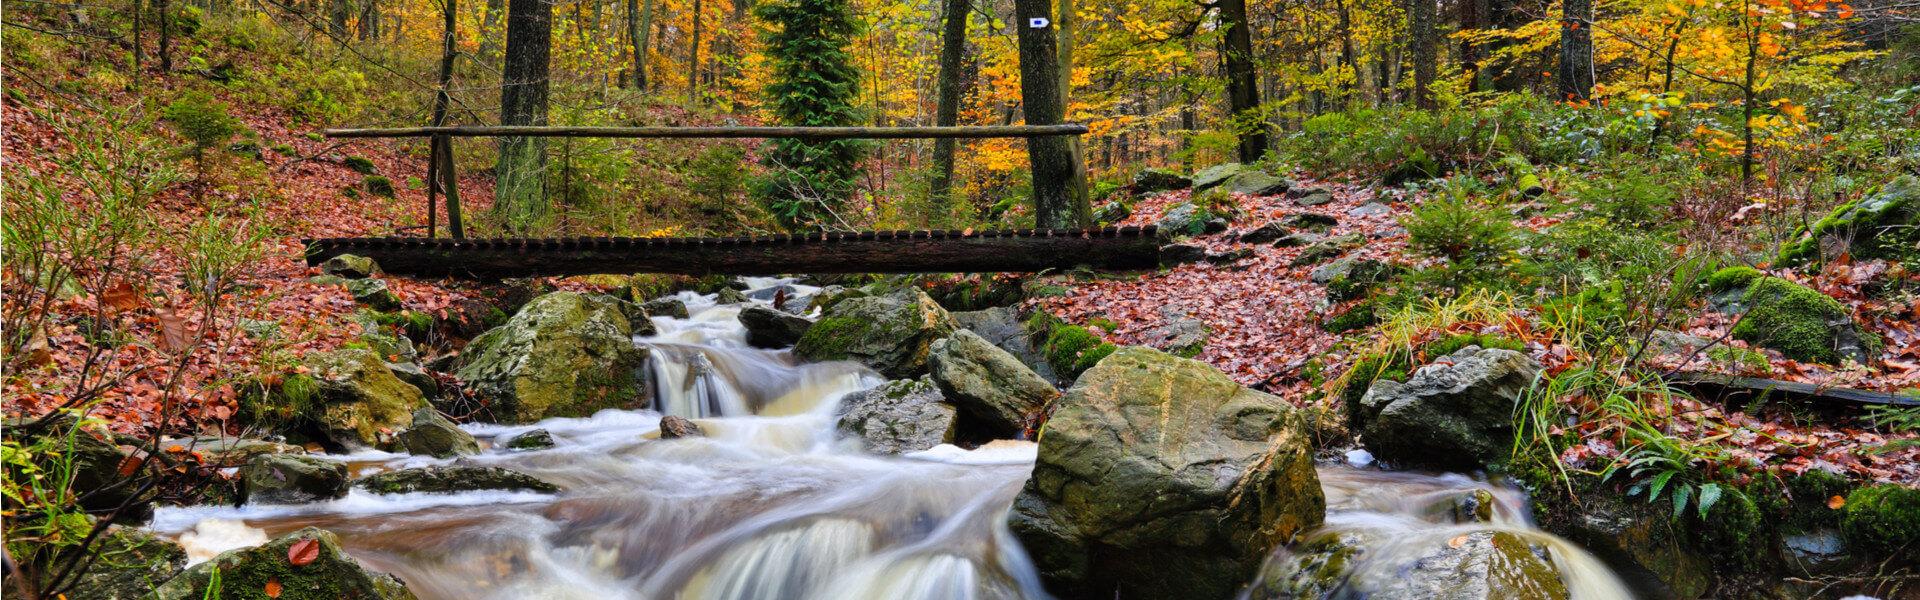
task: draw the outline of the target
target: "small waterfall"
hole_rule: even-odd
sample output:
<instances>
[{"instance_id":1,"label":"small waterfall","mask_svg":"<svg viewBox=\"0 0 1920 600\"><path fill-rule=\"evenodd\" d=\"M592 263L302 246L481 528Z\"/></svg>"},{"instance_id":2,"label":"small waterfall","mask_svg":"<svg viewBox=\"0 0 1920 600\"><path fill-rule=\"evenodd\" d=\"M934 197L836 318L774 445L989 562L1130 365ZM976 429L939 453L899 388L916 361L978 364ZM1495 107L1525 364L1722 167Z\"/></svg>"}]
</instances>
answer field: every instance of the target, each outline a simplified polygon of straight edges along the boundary
<instances>
[{"instance_id":1,"label":"small waterfall","mask_svg":"<svg viewBox=\"0 0 1920 600\"><path fill-rule=\"evenodd\" d=\"M768 534L752 540L728 552L693 578L674 596L686 600L751 600L767 598L805 598L850 564L872 552L875 544L873 529L865 523L847 519L820 519L804 525Z\"/></svg>"},{"instance_id":2,"label":"small waterfall","mask_svg":"<svg viewBox=\"0 0 1920 600\"><path fill-rule=\"evenodd\" d=\"M1328 502L1326 524L1294 549L1278 548L1249 590L1249 597L1363 598L1404 584L1416 566L1435 562L1435 554L1470 543L1474 536L1508 536L1499 540L1535 556L1544 553L1571 600L1615 600L1634 597L1624 584L1597 558L1575 544L1533 527L1524 493L1512 487L1456 474L1439 475L1324 466L1317 470ZM1553 597L1528 588L1527 566L1537 559L1521 555L1518 562L1493 551L1487 570L1514 597ZM1330 553L1321 543L1336 545Z\"/></svg>"}]
</instances>

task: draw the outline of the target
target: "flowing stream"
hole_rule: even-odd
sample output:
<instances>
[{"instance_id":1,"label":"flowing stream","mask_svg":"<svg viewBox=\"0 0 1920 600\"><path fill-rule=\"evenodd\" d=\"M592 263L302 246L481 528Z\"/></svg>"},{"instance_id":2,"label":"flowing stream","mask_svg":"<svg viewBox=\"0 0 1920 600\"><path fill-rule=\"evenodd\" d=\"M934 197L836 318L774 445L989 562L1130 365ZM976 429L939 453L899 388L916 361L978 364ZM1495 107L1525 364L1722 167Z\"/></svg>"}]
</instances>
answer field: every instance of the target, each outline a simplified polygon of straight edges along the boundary
<instances>
[{"instance_id":1,"label":"flowing stream","mask_svg":"<svg viewBox=\"0 0 1920 600\"><path fill-rule=\"evenodd\" d=\"M656 317L659 334L635 340L654 350L648 373L656 391L656 410L604 411L590 417L549 419L529 426L466 425L486 448L480 455L447 460L371 451L339 456L359 476L391 469L458 462L515 469L560 485L561 493L490 492L378 495L355 489L342 499L303 505L162 508L149 528L179 538L195 561L310 525L336 532L351 554L370 568L395 573L422 599L951 599L1044 598L1035 570L1004 524L1006 511L1031 470L1037 446L1029 442L998 441L969 451L947 445L897 458L871 455L835 435L835 415L842 395L882 382L873 372L849 363L801 364L787 352L748 348L735 306L716 306L712 297L683 293L690 319ZM1330 501L1329 527L1347 527L1363 521L1397 522L1402 530L1449 527L1404 515L1410 504L1370 503L1469 482L1465 477L1417 475L1329 466L1321 473ZM1577 548L1561 541L1554 554L1571 587L1598 590L1574 595L1579 600L1619 597L1613 577ZM693 417L708 437L656 440L661 413ZM535 451L508 451L505 440L536 428L549 430L557 446ZM1515 492L1504 489L1501 526L1529 532ZM756 279L758 288L789 282Z\"/></svg>"}]
</instances>

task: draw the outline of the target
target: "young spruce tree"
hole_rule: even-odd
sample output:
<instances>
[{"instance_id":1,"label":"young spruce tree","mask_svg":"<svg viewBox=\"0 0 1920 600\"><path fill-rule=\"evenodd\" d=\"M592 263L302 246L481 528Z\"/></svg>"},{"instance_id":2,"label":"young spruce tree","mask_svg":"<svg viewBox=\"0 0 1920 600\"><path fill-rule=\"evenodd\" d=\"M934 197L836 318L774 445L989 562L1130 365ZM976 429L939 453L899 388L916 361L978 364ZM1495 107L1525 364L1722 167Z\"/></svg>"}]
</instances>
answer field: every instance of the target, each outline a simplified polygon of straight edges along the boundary
<instances>
[{"instance_id":1,"label":"young spruce tree","mask_svg":"<svg viewBox=\"0 0 1920 600\"><path fill-rule=\"evenodd\" d=\"M847 49L861 27L847 0L777 0L759 5L754 11L773 26L767 35L767 53L772 59L774 77L767 90L779 119L783 124L803 126L846 126L859 124L861 115L854 105L860 78ZM765 156L770 172L755 185L755 196L789 229L825 229L838 224L834 213L854 192L859 164L867 153L867 143L857 140L776 139L770 142Z\"/></svg>"}]
</instances>

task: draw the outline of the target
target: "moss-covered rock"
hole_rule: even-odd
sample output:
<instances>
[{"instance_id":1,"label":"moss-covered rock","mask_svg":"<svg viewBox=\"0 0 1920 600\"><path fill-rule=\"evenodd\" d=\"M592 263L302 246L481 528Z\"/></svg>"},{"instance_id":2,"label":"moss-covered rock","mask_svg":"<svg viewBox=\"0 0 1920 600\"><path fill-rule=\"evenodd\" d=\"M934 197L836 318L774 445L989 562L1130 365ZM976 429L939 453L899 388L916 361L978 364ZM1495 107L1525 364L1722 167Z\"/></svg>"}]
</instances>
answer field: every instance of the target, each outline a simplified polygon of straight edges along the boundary
<instances>
[{"instance_id":1,"label":"moss-covered rock","mask_svg":"<svg viewBox=\"0 0 1920 600\"><path fill-rule=\"evenodd\" d=\"M1509 350L1467 346L1419 369L1404 383L1388 380L1375 381L1359 402L1364 431L1362 441L1370 451L1384 461L1400 465L1458 469L1471 469L1496 464L1506 457L1512 445L1514 411L1520 394L1531 385L1541 366L1526 355Z\"/></svg>"},{"instance_id":2,"label":"moss-covered rock","mask_svg":"<svg viewBox=\"0 0 1920 600\"><path fill-rule=\"evenodd\" d=\"M368 278L347 280L344 285L348 291L358 303L379 311L393 311L401 308L401 300L395 293L390 290L388 285L384 280Z\"/></svg>"},{"instance_id":3,"label":"moss-covered rock","mask_svg":"<svg viewBox=\"0 0 1920 600\"><path fill-rule=\"evenodd\" d=\"M1857 259L1886 259L1920 266L1920 178L1903 174L1876 192L1856 201L1841 206L1800 234L1795 241L1783 245L1776 262L1783 265L1800 264L1823 257L1834 257L1845 254Z\"/></svg>"},{"instance_id":4,"label":"moss-covered rock","mask_svg":"<svg viewBox=\"0 0 1920 600\"><path fill-rule=\"evenodd\" d=\"M871 388L847 394L842 402L845 411L838 420L837 429L844 435L858 439L866 451L883 454L899 454L929 449L940 444L954 442L957 431L958 410L947 402L936 385L928 377L916 380L896 380Z\"/></svg>"},{"instance_id":5,"label":"moss-covered rock","mask_svg":"<svg viewBox=\"0 0 1920 600\"><path fill-rule=\"evenodd\" d=\"M1856 323L1847 307L1836 300L1817 291L1775 277L1760 277L1750 281L1739 301L1746 311L1731 331L1732 337L1760 346L1776 350L1786 357L1797 361L1837 364L1847 359L1865 363L1879 356L1882 343L1876 335L1864 330Z\"/></svg>"},{"instance_id":6,"label":"moss-covered rock","mask_svg":"<svg viewBox=\"0 0 1920 600\"><path fill-rule=\"evenodd\" d=\"M423 407L413 412L411 425L396 435L397 444L411 454L444 458L461 455L471 455L480 453L480 447L473 436L462 430L432 407Z\"/></svg>"},{"instance_id":7,"label":"moss-covered rock","mask_svg":"<svg viewBox=\"0 0 1920 600\"><path fill-rule=\"evenodd\" d=\"M1381 543L1420 544L1418 553L1399 547L1390 552L1368 552L1371 539L1365 534L1323 535L1265 568L1260 583L1249 590L1249 599L1331 598L1366 598L1370 600L1420 600L1444 598L1451 600L1563 600L1571 597L1546 545L1530 541L1524 534L1499 530L1476 530L1453 535Z\"/></svg>"},{"instance_id":8,"label":"moss-covered rock","mask_svg":"<svg viewBox=\"0 0 1920 600\"><path fill-rule=\"evenodd\" d=\"M305 378L289 378L281 389L285 399L304 411L292 415L310 420L331 444L342 447L359 446L379 446L392 433L410 425L412 411L428 405L419 389L397 378L382 359L370 349L344 348L336 351L309 354L305 362L309 372Z\"/></svg>"},{"instance_id":9,"label":"moss-covered rock","mask_svg":"<svg viewBox=\"0 0 1920 600\"><path fill-rule=\"evenodd\" d=\"M1040 432L1038 456L1032 476L1015 503L1010 523L1052 591L1069 597L1112 598L1119 589L1129 598L1228 598L1249 579L1271 547L1322 523L1325 506L1303 417L1282 399L1246 388L1206 364L1139 347L1125 347L1087 371L1060 401Z\"/></svg>"},{"instance_id":10,"label":"moss-covered rock","mask_svg":"<svg viewBox=\"0 0 1920 600\"><path fill-rule=\"evenodd\" d=\"M449 493L488 490L552 493L560 490L557 486L527 474L504 468L487 466L453 465L402 469L368 476L354 482L355 486L377 494L430 493Z\"/></svg>"},{"instance_id":11,"label":"moss-covered rock","mask_svg":"<svg viewBox=\"0 0 1920 600\"><path fill-rule=\"evenodd\" d=\"M642 308L650 315L683 319L690 318L689 310L684 301L674 297L662 297L649 300L641 304Z\"/></svg>"},{"instance_id":12,"label":"moss-covered rock","mask_svg":"<svg viewBox=\"0 0 1920 600\"><path fill-rule=\"evenodd\" d=\"M1841 523L1842 531L1848 544L1852 549L1878 557L1904 557L1911 563L1914 559L1916 549L1920 549L1920 490L1895 484L1877 484L1859 488L1846 496L1845 513Z\"/></svg>"},{"instance_id":13,"label":"moss-covered rock","mask_svg":"<svg viewBox=\"0 0 1920 600\"><path fill-rule=\"evenodd\" d=\"M348 487L348 471L346 463L314 456L291 454L270 454L251 457L240 472L243 500L248 503L277 504L303 503L344 497Z\"/></svg>"},{"instance_id":14,"label":"moss-covered rock","mask_svg":"<svg viewBox=\"0 0 1920 600\"><path fill-rule=\"evenodd\" d=\"M1053 326L1043 346L1043 350L1049 364L1065 381L1071 381L1117 350L1118 346L1106 341L1083 327L1063 323Z\"/></svg>"},{"instance_id":15,"label":"moss-covered rock","mask_svg":"<svg viewBox=\"0 0 1920 600\"><path fill-rule=\"evenodd\" d=\"M1755 280L1767 276L1764 272L1749 266L1734 266L1721 269L1709 276L1706 282L1709 291L1716 293L1745 288Z\"/></svg>"},{"instance_id":16,"label":"moss-covered rock","mask_svg":"<svg viewBox=\"0 0 1920 600\"><path fill-rule=\"evenodd\" d=\"M966 420L987 437L1011 439L1018 436L1047 403L1059 394L1052 384L1024 365L1018 358L971 331L962 329L932 344L929 357L931 377L946 397L966 415Z\"/></svg>"},{"instance_id":17,"label":"moss-covered rock","mask_svg":"<svg viewBox=\"0 0 1920 600\"><path fill-rule=\"evenodd\" d=\"M192 567L153 591L153 600L200 600L206 598L237 600L263 600L277 597L264 591L272 587L280 589L277 600L412 600L416 598L403 583L389 575L367 571L345 553L335 535L320 529L308 527L275 539L264 545L225 552L211 560ZM289 558L289 550L296 544L312 544L316 557L306 564L296 565Z\"/></svg>"},{"instance_id":18,"label":"moss-covered rock","mask_svg":"<svg viewBox=\"0 0 1920 600\"><path fill-rule=\"evenodd\" d=\"M505 446L512 450L536 450L554 447L555 442L550 432L544 429L535 429L514 436L505 442Z\"/></svg>"},{"instance_id":19,"label":"moss-covered rock","mask_svg":"<svg viewBox=\"0 0 1920 600\"><path fill-rule=\"evenodd\" d=\"M1149 168L1136 173L1125 190L1131 194L1142 195L1186 188L1192 186L1192 180L1180 173L1171 170Z\"/></svg>"},{"instance_id":20,"label":"moss-covered rock","mask_svg":"<svg viewBox=\"0 0 1920 600\"><path fill-rule=\"evenodd\" d=\"M1191 179L1191 187L1195 193L1200 193L1224 183L1234 176L1249 168L1240 163L1224 163L1203 169L1195 173Z\"/></svg>"},{"instance_id":21,"label":"moss-covered rock","mask_svg":"<svg viewBox=\"0 0 1920 600\"><path fill-rule=\"evenodd\" d=\"M811 320L771 307L755 304L746 307L739 312L737 319L747 330L747 342L754 347L776 349L788 347L798 342L813 324Z\"/></svg>"},{"instance_id":22,"label":"moss-covered rock","mask_svg":"<svg viewBox=\"0 0 1920 600\"><path fill-rule=\"evenodd\" d=\"M362 279L374 276L381 273L377 264L372 258L350 254L341 254L330 258L322 263L319 267L324 274L332 275L347 279Z\"/></svg>"},{"instance_id":23,"label":"moss-covered rock","mask_svg":"<svg viewBox=\"0 0 1920 600\"><path fill-rule=\"evenodd\" d=\"M116 526L107 532L97 547L94 560L66 593L67 598L97 600L138 600L144 598L151 590L183 571L186 559L186 552L179 544L138 529Z\"/></svg>"},{"instance_id":24,"label":"moss-covered rock","mask_svg":"<svg viewBox=\"0 0 1920 600\"><path fill-rule=\"evenodd\" d=\"M557 291L530 302L504 324L481 335L469 344L455 373L472 390L491 401L492 416L501 422L520 423L558 416L586 416L605 408L632 408L643 406L649 397L636 372L645 365L646 351L633 345L633 329L620 300L605 295Z\"/></svg>"},{"instance_id":25,"label":"moss-covered rock","mask_svg":"<svg viewBox=\"0 0 1920 600\"><path fill-rule=\"evenodd\" d=\"M856 360L891 378L910 379L926 373L928 356L933 342L952 334L958 327L949 314L927 295L914 288L906 288L887 295L843 299L833 304L799 341L794 350L795 354L807 360Z\"/></svg>"}]
</instances>

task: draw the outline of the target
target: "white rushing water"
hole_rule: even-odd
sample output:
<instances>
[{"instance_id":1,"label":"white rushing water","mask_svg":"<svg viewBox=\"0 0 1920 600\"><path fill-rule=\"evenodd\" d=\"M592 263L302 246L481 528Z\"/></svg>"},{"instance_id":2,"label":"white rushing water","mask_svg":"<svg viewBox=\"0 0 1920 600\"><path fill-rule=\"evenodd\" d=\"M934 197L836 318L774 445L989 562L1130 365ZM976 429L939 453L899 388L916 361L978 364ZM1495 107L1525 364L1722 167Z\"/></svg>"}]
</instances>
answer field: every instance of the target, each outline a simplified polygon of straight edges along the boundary
<instances>
[{"instance_id":1,"label":"white rushing water","mask_svg":"<svg viewBox=\"0 0 1920 600\"><path fill-rule=\"evenodd\" d=\"M735 306L716 306L712 297L683 292L689 319L655 317L658 335L635 340L654 351L648 370L659 410L609 410L584 418L557 418L523 426L465 425L487 447L480 455L447 460L371 451L342 456L358 476L391 469L458 462L515 469L560 485L561 493L489 492L377 495L355 489L342 499L303 505L162 508L149 528L181 539L197 561L309 525L335 531L352 555L373 569L393 572L421 599L919 599L938 600L1044 598L1036 572L1005 525L1006 512L1033 467L1035 444L1000 440L972 450L946 445L900 457L873 456L835 435L834 421L841 396L882 382L875 373L851 363L801 364L787 352L748 348ZM1448 479L1331 467L1323 473L1331 499L1363 496L1344 486ZM662 413L694 418L708 437L659 441L657 433ZM1350 519L1391 518L1400 507L1359 508L1335 500L1329 527L1346 527ZM548 450L508 451L505 440L535 428L549 430L557 444ZM1577 562L1561 566L1576 579L1589 578ZM782 280L753 280L758 289L790 284ZM1502 522L1526 530L1524 520Z\"/></svg>"}]
</instances>

